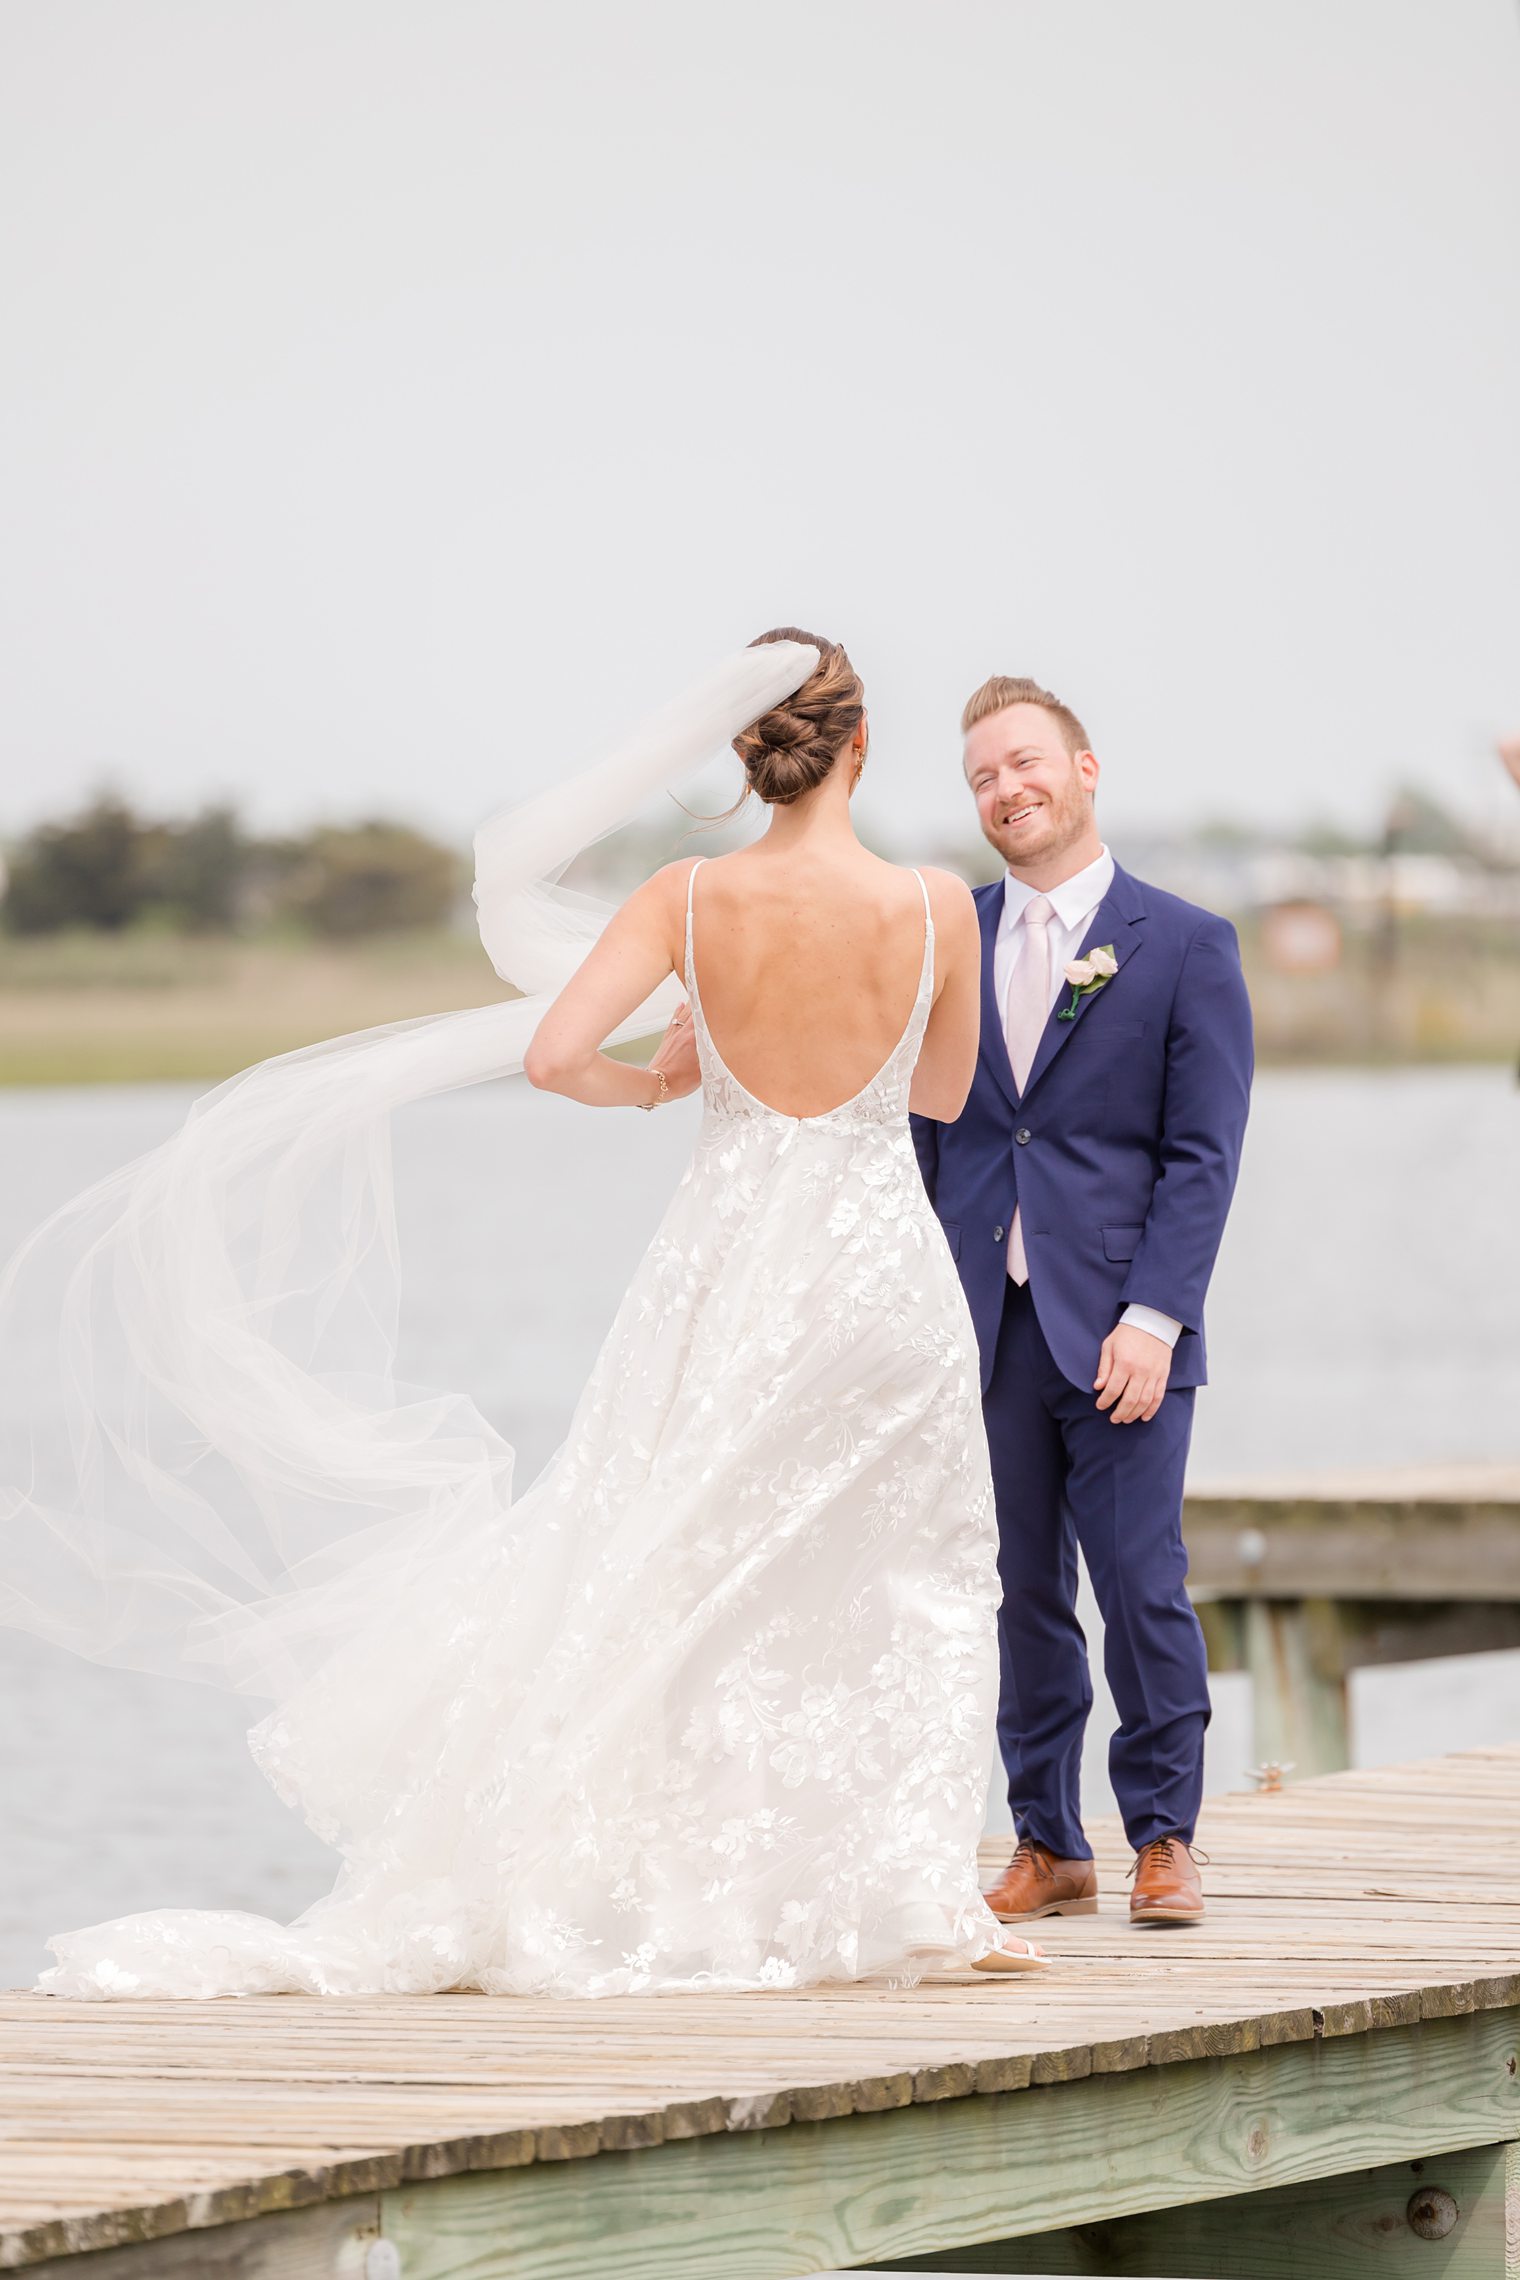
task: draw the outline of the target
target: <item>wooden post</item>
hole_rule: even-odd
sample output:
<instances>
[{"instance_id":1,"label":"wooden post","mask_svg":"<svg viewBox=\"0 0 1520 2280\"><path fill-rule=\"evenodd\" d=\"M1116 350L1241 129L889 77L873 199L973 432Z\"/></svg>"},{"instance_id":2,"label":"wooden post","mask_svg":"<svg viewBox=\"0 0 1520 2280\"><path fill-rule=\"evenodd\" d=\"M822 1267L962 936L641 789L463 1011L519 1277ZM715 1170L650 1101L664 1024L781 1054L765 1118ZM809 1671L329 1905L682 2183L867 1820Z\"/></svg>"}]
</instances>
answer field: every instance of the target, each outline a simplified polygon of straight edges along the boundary
<instances>
[{"instance_id":1,"label":"wooden post","mask_svg":"<svg viewBox=\"0 0 1520 2280\"><path fill-rule=\"evenodd\" d=\"M1253 1689L1253 1745L1258 1763L1292 1764L1301 1777L1344 1770L1351 1764L1347 1685L1338 1611L1330 1600L1249 1600L1243 1606L1243 1652Z\"/></svg>"}]
</instances>

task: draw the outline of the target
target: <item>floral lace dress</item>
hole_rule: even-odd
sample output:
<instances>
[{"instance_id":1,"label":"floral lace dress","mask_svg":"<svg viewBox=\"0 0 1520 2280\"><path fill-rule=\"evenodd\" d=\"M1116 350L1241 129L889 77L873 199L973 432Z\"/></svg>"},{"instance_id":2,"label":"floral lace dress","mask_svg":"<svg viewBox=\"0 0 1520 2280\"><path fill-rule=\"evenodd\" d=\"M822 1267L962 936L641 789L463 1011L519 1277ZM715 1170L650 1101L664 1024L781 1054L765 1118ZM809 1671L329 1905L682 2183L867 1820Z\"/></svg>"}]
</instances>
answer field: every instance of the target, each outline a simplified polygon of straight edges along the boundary
<instances>
[{"instance_id":1,"label":"floral lace dress","mask_svg":"<svg viewBox=\"0 0 1520 2280\"><path fill-rule=\"evenodd\" d=\"M434 1545L408 1593L365 1594L362 1563L352 1577L353 1628L314 1679L253 1731L253 1750L272 1782L344 1856L338 1887L289 1927L233 1911L159 1911L59 1937L44 1988L72 1996L479 1990L581 1996L697 1988L786 1987L972 1961L998 1945L975 1871L997 1697L995 1530L971 1324L951 1257L926 1199L907 1126L908 1089L932 1002L932 920L911 1019L886 1065L851 1101L815 1118L783 1117L752 1096L723 1064L703 1021L687 906L686 979L703 1074L703 1121L693 1160L615 1318L558 1458L508 1512L483 1489L477 1514Z\"/></svg>"}]
</instances>

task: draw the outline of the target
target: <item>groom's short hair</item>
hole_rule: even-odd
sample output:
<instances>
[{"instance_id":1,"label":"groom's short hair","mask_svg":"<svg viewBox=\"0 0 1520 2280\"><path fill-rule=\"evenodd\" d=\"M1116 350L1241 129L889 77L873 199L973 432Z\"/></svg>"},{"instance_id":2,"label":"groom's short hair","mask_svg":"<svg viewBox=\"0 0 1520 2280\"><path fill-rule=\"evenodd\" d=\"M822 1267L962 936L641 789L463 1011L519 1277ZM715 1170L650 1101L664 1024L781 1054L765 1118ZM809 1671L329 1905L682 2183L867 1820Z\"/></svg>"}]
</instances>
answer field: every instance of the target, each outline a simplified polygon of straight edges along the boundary
<instances>
[{"instance_id":1,"label":"groom's short hair","mask_svg":"<svg viewBox=\"0 0 1520 2280\"><path fill-rule=\"evenodd\" d=\"M1022 703L1034 704L1048 711L1058 723L1068 752L1073 754L1090 748L1086 731L1075 713L1055 695L1028 677L994 676L984 682L967 701L962 714L961 727L963 736L979 721L1011 705Z\"/></svg>"}]
</instances>

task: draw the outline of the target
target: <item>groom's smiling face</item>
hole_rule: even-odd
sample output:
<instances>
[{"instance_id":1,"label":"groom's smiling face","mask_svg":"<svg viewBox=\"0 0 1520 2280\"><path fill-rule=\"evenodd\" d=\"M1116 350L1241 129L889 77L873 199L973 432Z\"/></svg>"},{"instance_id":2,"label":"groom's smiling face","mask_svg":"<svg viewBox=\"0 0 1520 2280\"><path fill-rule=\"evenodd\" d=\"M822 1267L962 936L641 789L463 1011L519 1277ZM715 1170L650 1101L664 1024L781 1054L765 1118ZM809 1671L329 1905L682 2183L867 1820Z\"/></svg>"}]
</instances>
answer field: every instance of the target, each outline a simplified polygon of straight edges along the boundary
<instances>
[{"instance_id":1,"label":"groom's smiling face","mask_svg":"<svg viewBox=\"0 0 1520 2280\"><path fill-rule=\"evenodd\" d=\"M1058 719L1041 704L1015 703L974 723L965 736L964 763L983 833L1017 875L1029 865L1043 871L1066 856L1085 856L1089 845L1098 845L1093 803L1100 767L1090 750L1069 751Z\"/></svg>"}]
</instances>

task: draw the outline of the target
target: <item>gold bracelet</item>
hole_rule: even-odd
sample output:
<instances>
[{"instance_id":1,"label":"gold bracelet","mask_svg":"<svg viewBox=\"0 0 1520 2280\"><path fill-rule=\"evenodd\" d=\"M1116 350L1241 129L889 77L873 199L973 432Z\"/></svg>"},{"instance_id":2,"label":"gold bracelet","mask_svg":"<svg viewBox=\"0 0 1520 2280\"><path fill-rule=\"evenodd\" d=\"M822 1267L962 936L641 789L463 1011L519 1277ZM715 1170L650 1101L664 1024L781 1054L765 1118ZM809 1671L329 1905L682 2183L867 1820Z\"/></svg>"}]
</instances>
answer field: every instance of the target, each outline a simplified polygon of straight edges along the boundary
<instances>
[{"instance_id":1,"label":"gold bracelet","mask_svg":"<svg viewBox=\"0 0 1520 2280\"><path fill-rule=\"evenodd\" d=\"M669 1098L669 1090L665 1073L662 1069L654 1068L647 1071L655 1078L658 1088L656 1095L651 1099L639 1105L647 1112L652 1112L657 1106L665 1104Z\"/></svg>"}]
</instances>

